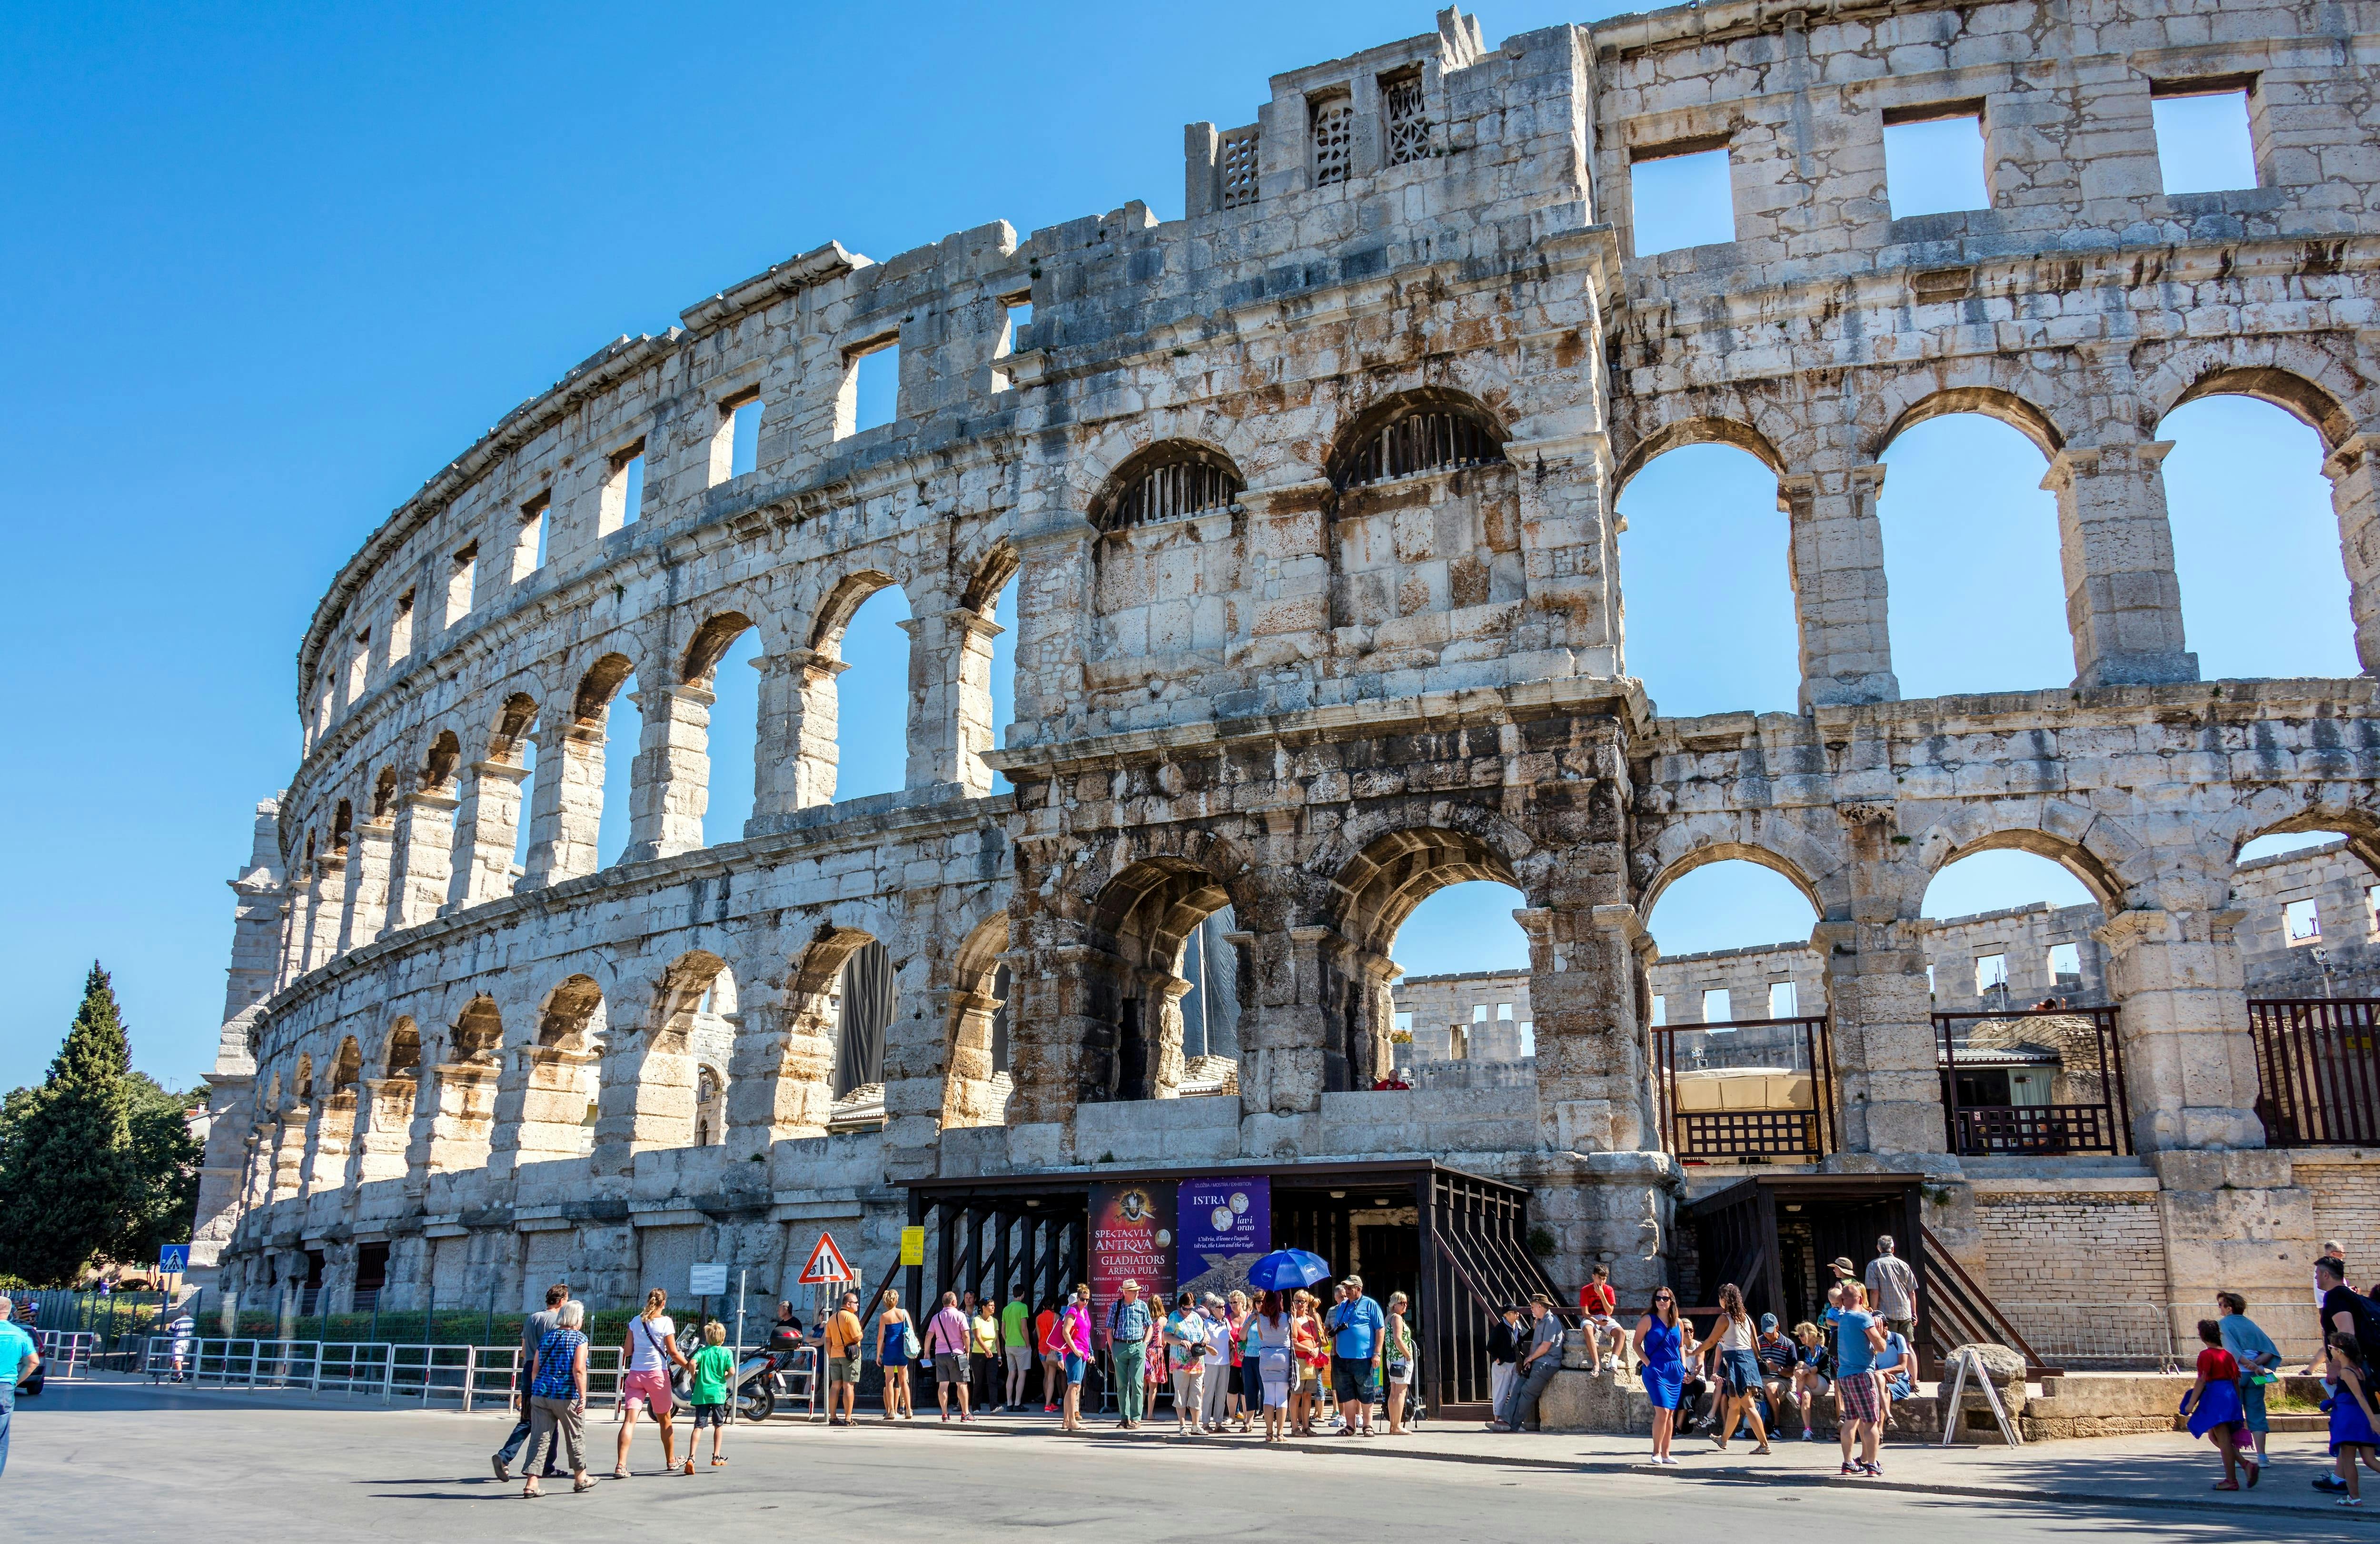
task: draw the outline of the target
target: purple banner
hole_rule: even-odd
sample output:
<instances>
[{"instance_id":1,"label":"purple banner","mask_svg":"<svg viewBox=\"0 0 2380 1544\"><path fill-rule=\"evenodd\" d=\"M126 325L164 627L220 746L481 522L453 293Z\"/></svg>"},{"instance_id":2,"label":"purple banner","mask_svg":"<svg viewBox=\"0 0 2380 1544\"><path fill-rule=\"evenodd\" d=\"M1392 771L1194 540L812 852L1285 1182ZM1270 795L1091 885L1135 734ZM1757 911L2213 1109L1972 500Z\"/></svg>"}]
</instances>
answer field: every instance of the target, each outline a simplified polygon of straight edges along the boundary
<instances>
[{"instance_id":1,"label":"purple banner","mask_svg":"<svg viewBox=\"0 0 2380 1544\"><path fill-rule=\"evenodd\" d=\"M1245 1288L1247 1269L1271 1247L1269 1178L1260 1174L1180 1181L1175 1275L1181 1285L1201 1292Z\"/></svg>"}]
</instances>

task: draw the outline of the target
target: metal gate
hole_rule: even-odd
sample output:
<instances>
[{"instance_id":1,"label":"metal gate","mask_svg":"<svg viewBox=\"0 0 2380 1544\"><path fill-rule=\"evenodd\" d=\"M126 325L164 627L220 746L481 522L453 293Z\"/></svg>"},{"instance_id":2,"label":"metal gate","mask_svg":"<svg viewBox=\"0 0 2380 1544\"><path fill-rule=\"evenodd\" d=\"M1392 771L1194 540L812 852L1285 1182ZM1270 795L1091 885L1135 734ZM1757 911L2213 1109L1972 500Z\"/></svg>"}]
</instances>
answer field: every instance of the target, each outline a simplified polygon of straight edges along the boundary
<instances>
[{"instance_id":1,"label":"metal gate","mask_svg":"<svg viewBox=\"0 0 2380 1544\"><path fill-rule=\"evenodd\" d=\"M2249 1003L2259 1083L2256 1111L2265 1126L2268 1144L2276 1148L2380 1144L2380 999L2325 1000L2252 1000Z\"/></svg>"},{"instance_id":2,"label":"metal gate","mask_svg":"<svg viewBox=\"0 0 2380 1544\"><path fill-rule=\"evenodd\" d=\"M1652 1032L1662 1139L1666 1149L1685 1162L1735 1162L1750 1157L1818 1161L1833 1149L1834 1096L1828 1019L1816 1016L1655 1027Z\"/></svg>"},{"instance_id":3,"label":"metal gate","mask_svg":"<svg viewBox=\"0 0 2380 1544\"><path fill-rule=\"evenodd\" d=\"M2118 1030L2118 1009L2110 1006L1934 1014L1949 1150L1961 1155L2106 1153L2130 1152L2129 1112ZM1997 1073L2001 1088L2017 1070L2036 1071L2051 1080L2047 1097L2029 1103L1998 1094L1980 1096L1961 1091Z\"/></svg>"},{"instance_id":4,"label":"metal gate","mask_svg":"<svg viewBox=\"0 0 2380 1544\"><path fill-rule=\"evenodd\" d=\"M1432 1168L1428 1183L1428 1204L1422 1208L1424 1294L1427 1315L1418 1327L1424 1343L1422 1372L1436 1413L1453 1417L1484 1416L1489 1409L1491 1376L1487 1337L1502 1306L1524 1303L1532 1293L1548 1293L1567 1322L1577 1318L1528 1247L1528 1193L1512 1186L1447 1169Z\"/></svg>"}]
</instances>

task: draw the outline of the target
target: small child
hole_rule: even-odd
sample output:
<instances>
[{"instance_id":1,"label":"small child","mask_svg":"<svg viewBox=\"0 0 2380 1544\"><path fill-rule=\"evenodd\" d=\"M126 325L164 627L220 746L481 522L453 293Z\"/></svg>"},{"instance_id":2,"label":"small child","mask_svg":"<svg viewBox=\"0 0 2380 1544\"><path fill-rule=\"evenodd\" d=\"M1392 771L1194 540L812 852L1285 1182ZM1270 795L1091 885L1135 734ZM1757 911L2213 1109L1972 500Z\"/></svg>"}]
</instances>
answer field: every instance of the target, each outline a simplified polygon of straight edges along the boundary
<instances>
[{"instance_id":1,"label":"small child","mask_svg":"<svg viewBox=\"0 0 2380 1544\"><path fill-rule=\"evenodd\" d=\"M1592 1268L1590 1282L1580 1290L1579 1306L1587 1329L1597 1362L1604 1371L1622 1371L1621 1359L1629 1339L1627 1331L1616 1320L1616 1293L1609 1283L1608 1265L1597 1264ZM1603 1349L1608 1342L1610 1349L1608 1354Z\"/></svg>"},{"instance_id":2,"label":"small child","mask_svg":"<svg viewBox=\"0 0 2380 1544\"><path fill-rule=\"evenodd\" d=\"M705 1343L696 1354L692 1362L693 1378L691 1402L694 1412L694 1433L689 1439L682 1473L690 1477L694 1472L694 1453L701 1431L707 1425L711 1430L710 1468L724 1467L726 1463L722 1451L735 1372L735 1354L723 1345L726 1332L724 1323L711 1319L703 1330Z\"/></svg>"},{"instance_id":3,"label":"small child","mask_svg":"<svg viewBox=\"0 0 2380 1544\"><path fill-rule=\"evenodd\" d=\"M2374 1410L2369 1375L2356 1337L2337 1331L2328 1338L2325 1386L2331 1396L2324 1404L2329 1415L2329 1442L2337 1471L2348 1492L2337 1504L2345 1507L2362 1507L2359 1464L2380 1472L2380 1413Z\"/></svg>"},{"instance_id":4,"label":"small child","mask_svg":"<svg viewBox=\"0 0 2380 1544\"><path fill-rule=\"evenodd\" d=\"M2220 1327L2216 1319L2201 1319L2196 1327L2204 1347L2197 1357L2195 1383L2181 1404L2181 1413L2188 1416L2188 1429L2193 1437L2210 1436L2224 1456L2225 1477L2212 1488L2219 1491L2239 1491L2238 1467L2245 1462L2248 1488L2255 1488L2262 1472L2254 1459L2240 1453L2245 1416L2238 1387L2239 1366L2232 1355L2222 1347Z\"/></svg>"}]
</instances>

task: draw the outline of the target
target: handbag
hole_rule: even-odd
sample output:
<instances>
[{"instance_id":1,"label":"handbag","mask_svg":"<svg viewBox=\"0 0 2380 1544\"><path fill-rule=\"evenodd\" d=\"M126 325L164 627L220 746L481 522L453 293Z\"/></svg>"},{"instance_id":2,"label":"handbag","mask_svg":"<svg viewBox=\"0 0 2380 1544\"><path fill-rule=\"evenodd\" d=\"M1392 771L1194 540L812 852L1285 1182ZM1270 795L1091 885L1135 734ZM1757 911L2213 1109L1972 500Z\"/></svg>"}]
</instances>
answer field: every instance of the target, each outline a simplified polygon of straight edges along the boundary
<instances>
[{"instance_id":1,"label":"handbag","mask_svg":"<svg viewBox=\"0 0 2380 1544\"><path fill-rule=\"evenodd\" d=\"M905 1355L910 1361L915 1362L920 1357L922 1351L921 1343L916 1331L914 1320L905 1320L904 1325L903 1343Z\"/></svg>"}]
</instances>

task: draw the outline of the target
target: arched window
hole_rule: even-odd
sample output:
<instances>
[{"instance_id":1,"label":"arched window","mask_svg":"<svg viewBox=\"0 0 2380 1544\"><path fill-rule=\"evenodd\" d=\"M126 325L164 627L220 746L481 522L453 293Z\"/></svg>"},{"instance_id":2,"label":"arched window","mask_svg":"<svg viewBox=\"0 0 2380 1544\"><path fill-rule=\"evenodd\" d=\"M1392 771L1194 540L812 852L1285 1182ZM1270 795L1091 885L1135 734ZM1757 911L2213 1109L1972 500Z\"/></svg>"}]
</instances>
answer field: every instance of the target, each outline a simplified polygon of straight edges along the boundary
<instances>
[{"instance_id":1,"label":"arched window","mask_svg":"<svg viewBox=\"0 0 2380 1544\"><path fill-rule=\"evenodd\" d=\"M1361 422L1335 456L1334 483L1342 490L1434 471L1503 461L1503 432L1477 408L1449 401L1427 399L1401 404L1372 423Z\"/></svg>"},{"instance_id":2,"label":"arched window","mask_svg":"<svg viewBox=\"0 0 2380 1544\"><path fill-rule=\"evenodd\" d=\"M1208 447L1183 442L1169 442L1130 457L1111 481L1112 492L1093 510L1093 523L1102 529L1111 530L1225 509L1237 501L1246 484L1228 458Z\"/></svg>"}]
</instances>

